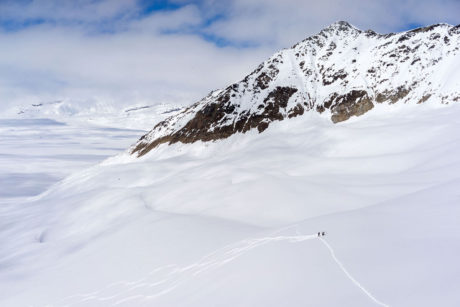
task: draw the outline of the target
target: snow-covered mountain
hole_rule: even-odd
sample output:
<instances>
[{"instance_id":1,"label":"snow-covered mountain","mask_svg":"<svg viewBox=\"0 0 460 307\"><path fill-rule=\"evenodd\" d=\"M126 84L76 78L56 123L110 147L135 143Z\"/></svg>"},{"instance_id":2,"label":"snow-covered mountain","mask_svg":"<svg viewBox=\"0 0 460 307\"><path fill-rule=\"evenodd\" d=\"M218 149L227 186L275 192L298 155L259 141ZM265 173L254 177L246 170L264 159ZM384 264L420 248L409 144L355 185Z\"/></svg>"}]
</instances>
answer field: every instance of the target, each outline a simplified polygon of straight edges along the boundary
<instances>
[{"instance_id":1,"label":"snow-covered mountain","mask_svg":"<svg viewBox=\"0 0 460 307\"><path fill-rule=\"evenodd\" d=\"M345 23L336 23L315 36L274 56L236 86L212 93L207 98L161 123L134 147L97 165L74 173L37 196L25 198L0 198L0 306L98 306L229 306L321 306L457 307L460 300L460 225L458 221L460 214L460 104L455 102L459 88L458 27L439 25L398 34L384 35L360 31ZM14 146L13 152L1 151L3 164L19 164L30 171L28 152L48 150L48 155L67 156L69 150L89 150L78 144L84 137L92 149L125 144L127 136L138 138L131 131L107 133L81 125L66 134L57 133L53 122L33 133L13 127L8 120L2 140L3 149ZM8 141L16 134L36 139L43 129L59 141L18 143ZM2 189L15 185L11 177L0 176ZM121 111L133 115L150 108ZM405 54L404 48L416 49L413 53ZM65 168L66 162L54 167Z\"/></svg>"},{"instance_id":2,"label":"snow-covered mountain","mask_svg":"<svg viewBox=\"0 0 460 307\"><path fill-rule=\"evenodd\" d=\"M175 105L170 103L142 104L136 104L129 106L121 107L113 103L101 101L75 101L64 99L65 100L45 101L30 103L22 103L6 109L0 110L0 118L9 119L37 119L46 118L68 123L88 123L96 125L112 127L138 129L148 130L154 124L180 111L183 107L179 104Z\"/></svg>"},{"instance_id":3,"label":"snow-covered mountain","mask_svg":"<svg viewBox=\"0 0 460 307\"><path fill-rule=\"evenodd\" d=\"M227 138L231 135L253 129L263 132L274 122L300 116L307 112L317 112L330 118L335 123L344 121L353 116L359 116L371 110L378 103L410 103L417 104L433 102L446 104L460 101L460 26L439 24L395 34L378 34L370 30L362 31L342 21L331 25L316 35L312 36L288 49L280 51L264 62L253 72L242 80L221 90L214 91L182 112L159 123L133 147L132 152L142 156L161 143L189 143Z\"/></svg>"}]
</instances>

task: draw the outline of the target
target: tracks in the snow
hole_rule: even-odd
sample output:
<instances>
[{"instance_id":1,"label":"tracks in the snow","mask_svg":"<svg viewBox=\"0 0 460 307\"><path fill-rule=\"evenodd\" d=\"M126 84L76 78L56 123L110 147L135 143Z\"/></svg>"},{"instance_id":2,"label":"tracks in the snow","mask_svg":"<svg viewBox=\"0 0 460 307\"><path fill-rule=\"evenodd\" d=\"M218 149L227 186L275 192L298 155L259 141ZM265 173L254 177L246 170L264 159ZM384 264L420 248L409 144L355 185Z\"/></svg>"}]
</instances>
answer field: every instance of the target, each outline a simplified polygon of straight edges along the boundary
<instances>
[{"instance_id":1,"label":"tracks in the snow","mask_svg":"<svg viewBox=\"0 0 460 307\"><path fill-rule=\"evenodd\" d=\"M389 307L390 306L386 304L377 299L364 287L352 276L342 263L337 257L334 250L330 245L324 238L320 237L319 238L323 244L327 247L333 259L344 273L347 277L349 279L365 294L375 303L378 305L385 307Z\"/></svg>"},{"instance_id":2,"label":"tracks in the snow","mask_svg":"<svg viewBox=\"0 0 460 307\"><path fill-rule=\"evenodd\" d=\"M222 266L236 259L251 250L270 243L283 241L293 243L299 243L307 240L318 239L327 247L333 259L348 278L367 296L376 304L380 306L388 307L388 305L375 298L372 294L355 279L338 259L333 249L325 239L317 234L305 235L297 234L299 235L285 235L273 236L242 240L238 242L224 247L205 256L197 262L187 266L169 265L158 268L152 271L144 278L134 281L121 281L113 283L99 290L89 293L70 296L63 299L55 305L47 305L50 306L64 306L68 307L77 306L84 306L88 303L104 304L105 306L138 305L166 294L172 291L182 284L205 272Z\"/></svg>"}]
</instances>

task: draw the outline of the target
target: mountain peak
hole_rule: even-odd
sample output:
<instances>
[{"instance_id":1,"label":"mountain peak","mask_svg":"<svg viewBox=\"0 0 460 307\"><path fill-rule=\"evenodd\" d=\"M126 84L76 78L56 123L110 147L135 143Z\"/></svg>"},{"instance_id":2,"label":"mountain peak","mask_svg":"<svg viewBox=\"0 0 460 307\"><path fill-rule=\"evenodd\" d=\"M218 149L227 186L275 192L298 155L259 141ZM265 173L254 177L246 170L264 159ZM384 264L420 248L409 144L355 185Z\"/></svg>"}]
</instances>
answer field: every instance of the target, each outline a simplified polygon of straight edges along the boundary
<instances>
[{"instance_id":1,"label":"mountain peak","mask_svg":"<svg viewBox=\"0 0 460 307\"><path fill-rule=\"evenodd\" d=\"M336 21L324 29L323 31L329 31L346 32L352 30L356 30L360 31L360 30L349 23L350 22L344 21Z\"/></svg>"},{"instance_id":2,"label":"mountain peak","mask_svg":"<svg viewBox=\"0 0 460 307\"><path fill-rule=\"evenodd\" d=\"M338 28L336 27L344 29L349 28L354 28L349 22L345 21L337 21L333 23L327 28L333 27L334 28Z\"/></svg>"},{"instance_id":3,"label":"mountain peak","mask_svg":"<svg viewBox=\"0 0 460 307\"><path fill-rule=\"evenodd\" d=\"M316 112L322 116L330 118L333 123L345 121L354 116L360 116L374 108L375 104L412 103L417 104L433 102L446 104L460 102L460 77L458 71L460 48L460 28L456 27L440 27L436 25L391 35L378 35L369 31L364 32L344 21L337 21L319 33L290 48L279 51L242 80L223 89L212 93L180 113L158 124L132 148L131 152L141 156L162 143L192 143L198 141L212 141L229 137L234 134L256 129L261 133L273 122L300 116L307 112Z\"/></svg>"}]
</instances>

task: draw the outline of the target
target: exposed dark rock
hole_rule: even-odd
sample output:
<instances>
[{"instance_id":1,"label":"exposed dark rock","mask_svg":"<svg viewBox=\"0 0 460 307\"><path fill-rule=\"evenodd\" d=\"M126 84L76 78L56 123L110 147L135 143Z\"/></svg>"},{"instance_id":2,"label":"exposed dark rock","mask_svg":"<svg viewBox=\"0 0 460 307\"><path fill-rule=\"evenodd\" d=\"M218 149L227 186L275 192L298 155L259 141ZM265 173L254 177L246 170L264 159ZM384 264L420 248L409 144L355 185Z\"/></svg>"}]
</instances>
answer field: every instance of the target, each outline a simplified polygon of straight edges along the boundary
<instances>
[{"instance_id":1,"label":"exposed dark rock","mask_svg":"<svg viewBox=\"0 0 460 307\"><path fill-rule=\"evenodd\" d=\"M316 111L320 113L323 113L325 111L325 107L322 105L317 105L316 107Z\"/></svg>"},{"instance_id":2,"label":"exposed dark rock","mask_svg":"<svg viewBox=\"0 0 460 307\"><path fill-rule=\"evenodd\" d=\"M370 29L369 29L365 31L367 37L374 37L379 35L374 31Z\"/></svg>"},{"instance_id":3,"label":"exposed dark rock","mask_svg":"<svg viewBox=\"0 0 460 307\"><path fill-rule=\"evenodd\" d=\"M353 116L358 116L362 115L372 109L374 106L366 91L362 90L354 90L346 94L336 97L333 107L331 108L332 114L331 120L335 123L341 122L346 120Z\"/></svg>"},{"instance_id":4,"label":"exposed dark rock","mask_svg":"<svg viewBox=\"0 0 460 307\"><path fill-rule=\"evenodd\" d=\"M269 127L270 122L277 120L283 120L284 116L281 110L286 108L290 97L298 90L290 87L277 87L267 95L264 100L265 106L263 113L250 115L249 112L240 114L234 122L228 125L216 125L222 122L226 115L231 113L235 110L235 106L229 104L228 90L222 94L215 100L219 103L211 103L206 105L200 110L195 115L185 126L176 132L170 135L156 139L150 143L139 143L132 152L142 156L160 144L167 143L171 144L179 142L186 143L192 143L198 141L209 141L226 138L238 132L246 132L253 128L257 128L260 133ZM296 105L290 112L288 116L291 117L303 114L304 108L300 105ZM165 121L158 124L154 129L162 125L166 125Z\"/></svg>"},{"instance_id":5,"label":"exposed dark rock","mask_svg":"<svg viewBox=\"0 0 460 307\"><path fill-rule=\"evenodd\" d=\"M448 31L449 35L451 35L460 34L460 24L452 28Z\"/></svg>"},{"instance_id":6,"label":"exposed dark rock","mask_svg":"<svg viewBox=\"0 0 460 307\"><path fill-rule=\"evenodd\" d=\"M366 71L371 74L375 74L376 72L375 68L371 68Z\"/></svg>"},{"instance_id":7,"label":"exposed dark rock","mask_svg":"<svg viewBox=\"0 0 460 307\"><path fill-rule=\"evenodd\" d=\"M304 113L304 109L302 105L301 104L297 104L295 107L290 110L288 114L288 118L292 118L297 116L305 114Z\"/></svg>"},{"instance_id":8,"label":"exposed dark rock","mask_svg":"<svg viewBox=\"0 0 460 307\"><path fill-rule=\"evenodd\" d=\"M270 76L269 76L264 72L256 78L255 83L256 81L256 87L262 89L262 90L268 88L268 85L271 80L272 80Z\"/></svg>"},{"instance_id":9,"label":"exposed dark rock","mask_svg":"<svg viewBox=\"0 0 460 307\"><path fill-rule=\"evenodd\" d=\"M261 133L268 128L269 124L268 122L260 122L257 127L259 133Z\"/></svg>"},{"instance_id":10,"label":"exposed dark rock","mask_svg":"<svg viewBox=\"0 0 460 307\"><path fill-rule=\"evenodd\" d=\"M255 84L254 88L257 89L263 89L261 90L267 89L270 82L276 77L279 72L279 71L272 63L268 68L268 72L262 72L255 80Z\"/></svg>"},{"instance_id":11,"label":"exposed dark rock","mask_svg":"<svg viewBox=\"0 0 460 307\"><path fill-rule=\"evenodd\" d=\"M337 47L337 45L333 42L331 42L327 50L328 51L332 51L336 49Z\"/></svg>"},{"instance_id":12,"label":"exposed dark rock","mask_svg":"<svg viewBox=\"0 0 460 307\"><path fill-rule=\"evenodd\" d=\"M415 33L413 32L408 32L404 34L400 36L400 37L397 42L398 43L400 43L410 39L414 34L415 36Z\"/></svg>"},{"instance_id":13,"label":"exposed dark rock","mask_svg":"<svg viewBox=\"0 0 460 307\"><path fill-rule=\"evenodd\" d=\"M409 94L410 90L404 87L398 87L396 90L392 91L387 90L381 93L378 93L375 98L376 102L381 103L389 100L391 104L395 103Z\"/></svg>"},{"instance_id":14,"label":"exposed dark rock","mask_svg":"<svg viewBox=\"0 0 460 307\"><path fill-rule=\"evenodd\" d=\"M433 30L438 27L442 25L443 24L436 24L432 25L425 27L418 28L408 31L408 33L419 33L428 32Z\"/></svg>"},{"instance_id":15,"label":"exposed dark rock","mask_svg":"<svg viewBox=\"0 0 460 307\"><path fill-rule=\"evenodd\" d=\"M432 33L434 34L430 35L430 39L432 40L436 40L440 38L441 37L439 33Z\"/></svg>"},{"instance_id":16,"label":"exposed dark rock","mask_svg":"<svg viewBox=\"0 0 460 307\"><path fill-rule=\"evenodd\" d=\"M398 47L398 51L405 54L409 54L411 52L411 48L409 46L405 45L402 45Z\"/></svg>"},{"instance_id":17,"label":"exposed dark rock","mask_svg":"<svg viewBox=\"0 0 460 307\"><path fill-rule=\"evenodd\" d=\"M433 95L430 94L426 94L428 95L424 95L417 103L418 104L424 103L426 101Z\"/></svg>"},{"instance_id":18,"label":"exposed dark rock","mask_svg":"<svg viewBox=\"0 0 460 307\"><path fill-rule=\"evenodd\" d=\"M336 30L341 32L346 31L350 31L348 30L353 29L353 25L352 27L348 22L344 21L338 21L336 22L324 30L322 31L331 31ZM356 30L358 30L357 28Z\"/></svg>"},{"instance_id":19,"label":"exposed dark rock","mask_svg":"<svg viewBox=\"0 0 460 307\"><path fill-rule=\"evenodd\" d=\"M347 77L347 73L342 69L333 73L334 74L326 74L329 73L329 69L325 71L327 72L323 76L323 81L322 79L323 85L329 85L333 83L339 79L344 79Z\"/></svg>"},{"instance_id":20,"label":"exposed dark rock","mask_svg":"<svg viewBox=\"0 0 460 307\"><path fill-rule=\"evenodd\" d=\"M338 93L334 93L331 95L325 100L323 105L325 106L323 107L329 109L338 96Z\"/></svg>"}]
</instances>

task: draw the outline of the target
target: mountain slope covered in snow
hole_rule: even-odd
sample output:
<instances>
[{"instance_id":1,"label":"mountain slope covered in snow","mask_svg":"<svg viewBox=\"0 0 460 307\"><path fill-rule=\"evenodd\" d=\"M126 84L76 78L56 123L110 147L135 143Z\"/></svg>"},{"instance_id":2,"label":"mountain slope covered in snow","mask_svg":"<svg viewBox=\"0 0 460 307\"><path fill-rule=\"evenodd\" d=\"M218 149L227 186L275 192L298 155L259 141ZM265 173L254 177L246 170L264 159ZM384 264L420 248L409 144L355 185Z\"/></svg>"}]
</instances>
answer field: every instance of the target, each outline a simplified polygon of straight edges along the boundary
<instances>
[{"instance_id":1,"label":"mountain slope covered in snow","mask_svg":"<svg viewBox=\"0 0 460 307\"><path fill-rule=\"evenodd\" d=\"M0 305L5 306L268 306L344 306L380 306L367 293L388 306L456 306L459 300L460 272L457 256L460 249L459 203L460 143L460 108L459 104L413 106L398 104L376 106L376 110L358 119L335 126L329 119L307 114L309 125L301 118L273 123L274 127L262 134L252 131L212 143L177 144L161 147L139 159L126 154L111 158L102 164L73 175L40 196L23 203L1 203L0 222L0 271ZM326 231L325 241L333 248L334 256L324 243L314 236L319 231Z\"/></svg>"},{"instance_id":2,"label":"mountain slope covered in snow","mask_svg":"<svg viewBox=\"0 0 460 307\"><path fill-rule=\"evenodd\" d=\"M336 23L319 34L272 57L237 87L215 92L190 108L164 121L140 141L139 156L130 150L73 174L40 195L23 199L0 198L0 306L265 306L354 306L358 307L457 306L460 299L460 265L457 258L460 251L460 188L460 104L454 102L458 91L458 27L439 25L398 34L381 35L358 30L345 23ZM363 114L371 103L372 111L336 124L330 119L352 109ZM325 68L308 72L292 68L308 59ZM246 118L238 129L224 133L226 115L237 124L245 114ZM277 57L278 73L269 76L269 67ZM152 146L156 140L165 137L171 145ZM327 78L343 68L347 76ZM414 54L406 55L400 45L415 49ZM224 116L219 110L227 106L235 109ZM289 116L299 102L298 116ZM216 134L222 136L217 142L200 142L213 139ZM375 63L381 63L378 70L367 72ZM245 126L251 116L257 125ZM443 58L435 63L430 61L437 54ZM370 99L355 96L361 91ZM343 97L352 97L352 103L346 103ZM271 126L256 129L261 122ZM260 75L260 85L256 92L256 80ZM275 101L286 101L275 109ZM383 41L392 42L379 49ZM422 59L404 59L423 55ZM430 94L420 105L419 99ZM328 52L333 41L336 47ZM334 95L331 104L325 104Z\"/></svg>"},{"instance_id":3,"label":"mountain slope covered in snow","mask_svg":"<svg viewBox=\"0 0 460 307\"><path fill-rule=\"evenodd\" d=\"M207 141L225 138L239 132L246 132L253 129L263 132L272 122L296 117L310 111L322 113L336 123L364 114L380 103L408 103L419 104L431 101L447 104L460 101L460 26L440 24L396 34L378 34L370 30L362 31L345 22L338 22L288 49L280 51L264 62L253 72L242 80L222 90L215 91L182 112L159 123L133 147L132 152L141 156L163 143L192 143L196 141Z\"/></svg>"}]
</instances>

